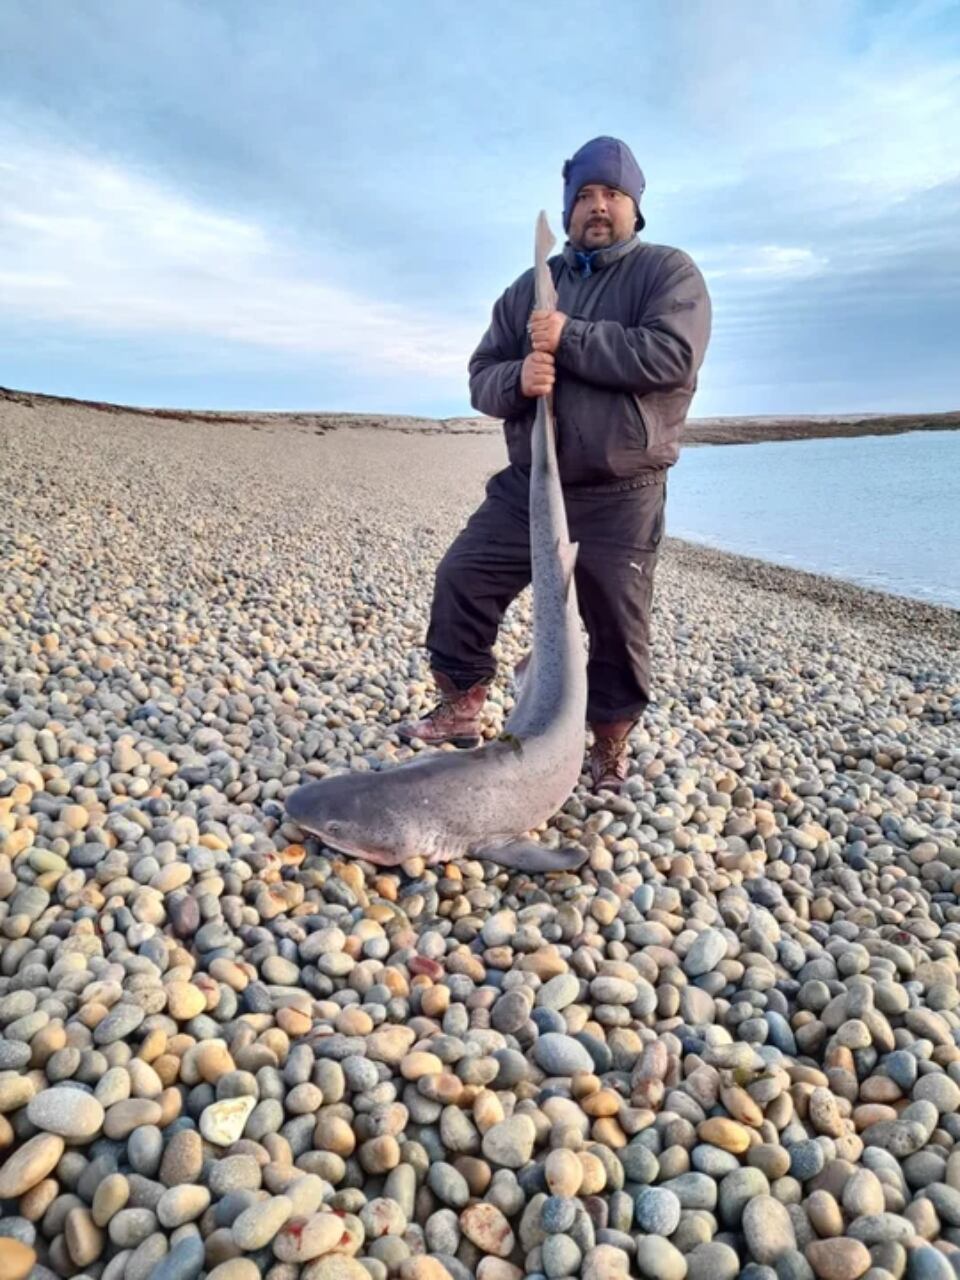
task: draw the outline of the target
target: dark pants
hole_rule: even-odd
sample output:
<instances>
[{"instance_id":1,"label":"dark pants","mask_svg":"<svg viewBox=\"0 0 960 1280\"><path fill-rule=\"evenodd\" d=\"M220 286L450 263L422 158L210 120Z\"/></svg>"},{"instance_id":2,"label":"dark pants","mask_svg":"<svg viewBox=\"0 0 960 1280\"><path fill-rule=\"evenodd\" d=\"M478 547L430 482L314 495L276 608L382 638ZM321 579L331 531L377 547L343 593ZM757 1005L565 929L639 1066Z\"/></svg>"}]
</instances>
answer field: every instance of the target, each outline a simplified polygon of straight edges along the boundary
<instances>
[{"instance_id":1,"label":"dark pants","mask_svg":"<svg viewBox=\"0 0 960 1280\"><path fill-rule=\"evenodd\" d=\"M589 637L587 720L600 725L639 718L650 698L650 621L655 563L663 533L665 484L661 481L638 488L588 493L566 490L565 497L571 541L579 543L575 577L581 615ZM492 678L496 669L492 651L504 612L531 579L528 515L528 475L510 467L488 481L485 500L450 547L438 567L427 643L434 670L449 676L461 690Z\"/></svg>"}]
</instances>

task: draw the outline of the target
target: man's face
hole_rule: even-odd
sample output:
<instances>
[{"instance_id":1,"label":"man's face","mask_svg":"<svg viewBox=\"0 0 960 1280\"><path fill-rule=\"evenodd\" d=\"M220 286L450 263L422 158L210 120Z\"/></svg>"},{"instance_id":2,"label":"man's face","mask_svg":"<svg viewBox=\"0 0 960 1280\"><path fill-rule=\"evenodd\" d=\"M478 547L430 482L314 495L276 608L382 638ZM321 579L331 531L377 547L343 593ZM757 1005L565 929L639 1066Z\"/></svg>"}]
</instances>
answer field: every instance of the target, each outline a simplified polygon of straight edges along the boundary
<instances>
[{"instance_id":1,"label":"man's face","mask_svg":"<svg viewBox=\"0 0 960 1280\"><path fill-rule=\"evenodd\" d=\"M618 189L597 184L588 184L579 190L571 215L569 237L573 245L581 250L592 251L630 239L635 232L636 220L636 207L632 198Z\"/></svg>"}]
</instances>

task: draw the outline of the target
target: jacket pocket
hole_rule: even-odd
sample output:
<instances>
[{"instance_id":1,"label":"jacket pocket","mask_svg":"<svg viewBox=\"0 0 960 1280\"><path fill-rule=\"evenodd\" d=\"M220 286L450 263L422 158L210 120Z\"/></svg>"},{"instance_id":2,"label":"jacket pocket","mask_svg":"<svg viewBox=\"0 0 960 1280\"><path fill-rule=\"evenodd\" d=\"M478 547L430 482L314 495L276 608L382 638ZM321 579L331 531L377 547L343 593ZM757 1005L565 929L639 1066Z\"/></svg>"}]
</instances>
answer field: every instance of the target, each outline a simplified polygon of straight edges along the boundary
<instances>
[{"instance_id":1,"label":"jacket pocket","mask_svg":"<svg viewBox=\"0 0 960 1280\"><path fill-rule=\"evenodd\" d=\"M639 447L644 451L648 449L650 437L646 417L639 397L629 392L626 397L628 402L627 409L628 419L635 419L635 428L634 433Z\"/></svg>"},{"instance_id":2,"label":"jacket pocket","mask_svg":"<svg viewBox=\"0 0 960 1280\"><path fill-rule=\"evenodd\" d=\"M646 449L650 468L663 469L675 464L679 454L682 432L693 393L688 388L679 388L673 391L648 395L642 398L642 413L646 430Z\"/></svg>"},{"instance_id":3,"label":"jacket pocket","mask_svg":"<svg viewBox=\"0 0 960 1280\"><path fill-rule=\"evenodd\" d=\"M631 393L603 387L566 376L558 380L556 404L560 446L559 453L561 476L565 484L595 484L632 477L651 466L648 457L648 423L637 397Z\"/></svg>"}]
</instances>

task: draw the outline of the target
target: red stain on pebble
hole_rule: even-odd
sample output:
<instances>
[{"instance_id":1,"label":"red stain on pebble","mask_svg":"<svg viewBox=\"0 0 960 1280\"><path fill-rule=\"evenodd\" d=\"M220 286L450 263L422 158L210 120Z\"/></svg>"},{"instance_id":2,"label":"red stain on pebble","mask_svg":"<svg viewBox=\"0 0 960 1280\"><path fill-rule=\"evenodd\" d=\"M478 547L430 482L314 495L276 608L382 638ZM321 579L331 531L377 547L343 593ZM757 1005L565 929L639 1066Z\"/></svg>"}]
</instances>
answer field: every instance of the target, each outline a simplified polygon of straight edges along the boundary
<instances>
[{"instance_id":1,"label":"red stain on pebble","mask_svg":"<svg viewBox=\"0 0 960 1280\"><path fill-rule=\"evenodd\" d=\"M433 981L443 976L443 968L437 961L429 957L418 955L414 955L407 964L411 975L424 975L430 977Z\"/></svg>"}]
</instances>

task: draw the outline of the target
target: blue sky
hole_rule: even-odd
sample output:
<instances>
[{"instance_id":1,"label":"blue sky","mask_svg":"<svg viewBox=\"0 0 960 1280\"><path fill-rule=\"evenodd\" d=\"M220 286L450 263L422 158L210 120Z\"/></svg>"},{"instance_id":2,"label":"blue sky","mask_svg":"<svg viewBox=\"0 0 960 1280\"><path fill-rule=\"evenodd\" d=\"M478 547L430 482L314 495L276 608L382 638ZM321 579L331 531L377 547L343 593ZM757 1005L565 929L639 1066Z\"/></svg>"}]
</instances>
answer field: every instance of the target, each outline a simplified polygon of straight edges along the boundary
<instances>
[{"instance_id":1,"label":"blue sky","mask_svg":"<svg viewBox=\"0 0 960 1280\"><path fill-rule=\"evenodd\" d=\"M450 415L468 412L465 366L497 295L530 262L534 218L543 206L559 231L562 163L587 137L610 132L629 141L647 175L645 238L685 248L708 275L716 323L694 415L936 410L960 407L960 4L952 0L608 0L598 10L561 0L466 5L447 0L360 0L351 6L299 0L5 0L0 11L0 385L99 399L183 406L365 410Z\"/></svg>"}]
</instances>

